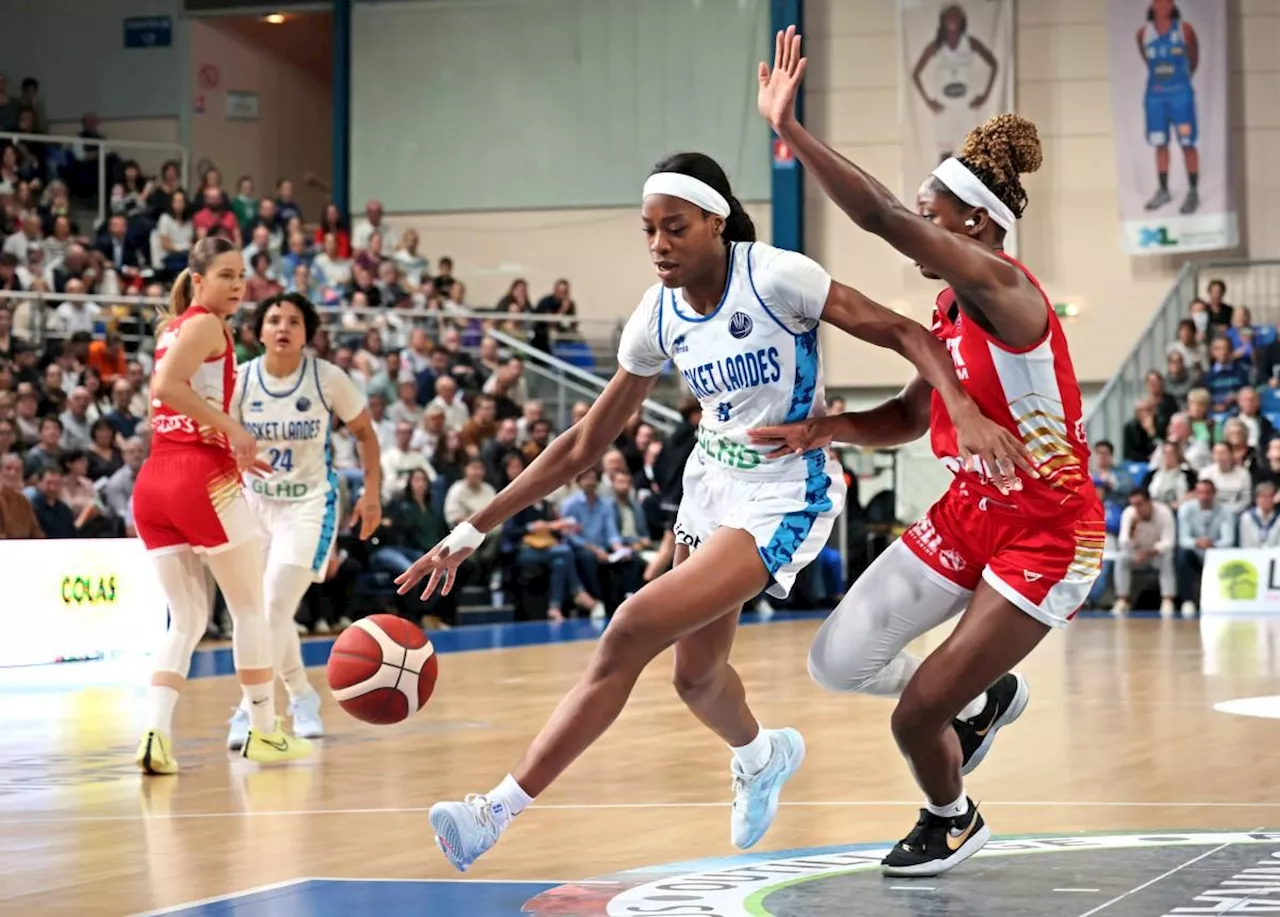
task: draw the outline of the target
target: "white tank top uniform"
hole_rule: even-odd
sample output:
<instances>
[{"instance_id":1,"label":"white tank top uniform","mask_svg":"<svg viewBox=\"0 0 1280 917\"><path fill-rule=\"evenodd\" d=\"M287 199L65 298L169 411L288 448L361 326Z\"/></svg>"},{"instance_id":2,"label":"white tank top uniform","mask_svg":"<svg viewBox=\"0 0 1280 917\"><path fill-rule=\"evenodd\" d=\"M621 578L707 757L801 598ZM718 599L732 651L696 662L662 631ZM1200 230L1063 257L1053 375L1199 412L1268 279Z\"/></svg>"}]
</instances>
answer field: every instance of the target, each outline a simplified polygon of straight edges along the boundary
<instances>
[{"instance_id":1,"label":"white tank top uniform","mask_svg":"<svg viewBox=\"0 0 1280 917\"><path fill-rule=\"evenodd\" d=\"M719 526L750 532L771 578L768 594L785 599L798 573L821 552L844 505L845 487L841 466L820 450L770 460L748 442L747 432L754 427L797 421L820 415L826 408L818 349L818 324L832 280L822 266L802 255L757 242L731 244L727 286L717 309L702 317L685 302L681 292L658 284L650 288L623 330L618 357L622 369L640 376L655 376L671 360L702 407L698 446L685 466L683 498L674 529L676 540L694 549Z\"/></svg>"},{"instance_id":2,"label":"white tank top uniform","mask_svg":"<svg viewBox=\"0 0 1280 917\"><path fill-rule=\"evenodd\" d=\"M936 115L935 132L939 152L952 153L961 146L968 131L982 121L981 113L971 108L971 101L975 93L973 82L975 56L970 38L967 34L961 37L954 49L944 41L934 56L936 98L944 105L944 110Z\"/></svg>"},{"instance_id":3,"label":"white tank top uniform","mask_svg":"<svg viewBox=\"0 0 1280 917\"><path fill-rule=\"evenodd\" d=\"M334 415L347 424L365 410L365 398L343 371L327 361L307 356L292 377L278 378L268 374L260 356L239 367L231 412L260 443L259 457L276 469L267 478L245 475L248 499L268 537L268 565L290 564L310 569L316 582L322 581L337 537L339 486L332 462L331 432Z\"/></svg>"}]
</instances>

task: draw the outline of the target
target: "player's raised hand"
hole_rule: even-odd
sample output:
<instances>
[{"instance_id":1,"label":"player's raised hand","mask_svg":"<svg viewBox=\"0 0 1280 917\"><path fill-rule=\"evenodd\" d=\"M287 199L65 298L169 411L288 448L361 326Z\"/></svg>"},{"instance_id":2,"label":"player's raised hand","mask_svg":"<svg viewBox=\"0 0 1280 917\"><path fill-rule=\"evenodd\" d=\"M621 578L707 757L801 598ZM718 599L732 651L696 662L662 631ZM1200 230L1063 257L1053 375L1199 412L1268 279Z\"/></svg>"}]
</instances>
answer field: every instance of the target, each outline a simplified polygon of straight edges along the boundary
<instances>
[{"instance_id":1,"label":"player's raised hand","mask_svg":"<svg viewBox=\"0 0 1280 917\"><path fill-rule=\"evenodd\" d=\"M794 454L801 454L812 449L825 447L831 443L832 437L820 422L821 418L811 418L806 420L791 423L750 429L747 434L749 442L757 446L768 448L767 458L779 458Z\"/></svg>"},{"instance_id":2,"label":"player's raised hand","mask_svg":"<svg viewBox=\"0 0 1280 917\"><path fill-rule=\"evenodd\" d=\"M759 86L757 104L761 114L775 131L795 118L795 100L807 66L807 59L801 56L801 37L793 25L776 34L774 63L772 69L764 62L760 63L758 69Z\"/></svg>"},{"instance_id":3,"label":"player's raised hand","mask_svg":"<svg viewBox=\"0 0 1280 917\"><path fill-rule=\"evenodd\" d=\"M957 440L962 466L981 475L989 475L999 490L1005 494L1022 489L1022 482L1018 475L1019 468L1034 478L1040 474L1031 462L1026 444L1006 428L975 411L962 418L952 417L957 433Z\"/></svg>"},{"instance_id":4,"label":"player's raised hand","mask_svg":"<svg viewBox=\"0 0 1280 917\"><path fill-rule=\"evenodd\" d=\"M353 528L357 520L360 522L359 539L368 540L382 523L382 507L379 494L374 490L366 487L352 513L351 524Z\"/></svg>"}]
</instances>

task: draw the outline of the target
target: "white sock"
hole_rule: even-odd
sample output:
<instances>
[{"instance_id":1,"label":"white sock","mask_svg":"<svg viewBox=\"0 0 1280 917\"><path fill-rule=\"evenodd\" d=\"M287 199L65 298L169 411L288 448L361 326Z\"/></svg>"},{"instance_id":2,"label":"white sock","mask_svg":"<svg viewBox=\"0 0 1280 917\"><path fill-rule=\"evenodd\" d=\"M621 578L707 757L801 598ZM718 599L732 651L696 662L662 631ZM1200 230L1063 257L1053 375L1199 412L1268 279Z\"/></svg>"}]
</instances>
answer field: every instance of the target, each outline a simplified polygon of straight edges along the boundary
<instances>
[{"instance_id":1,"label":"white sock","mask_svg":"<svg viewBox=\"0 0 1280 917\"><path fill-rule=\"evenodd\" d=\"M273 701L273 681L259 684L242 685L244 697L244 707L248 710L252 729L256 732L262 734L270 734L276 731L275 712Z\"/></svg>"},{"instance_id":2,"label":"white sock","mask_svg":"<svg viewBox=\"0 0 1280 917\"><path fill-rule=\"evenodd\" d=\"M533 798L526 793L512 775L508 774L492 792L488 795L490 800L505 807L511 818L517 816L533 803Z\"/></svg>"},{"instance_id":3,"label":"white sock","mask_svg":"<svg viewBox=\"0 0 1280 917\"><path fill-rule=\"evenodd\" d=\"M739 747L731 747L734 757L738 762L742 773L748 776L758 774L770 761L772 750L772 745L769 733L765 729L758 727L757 735L749 744Z\"/></svg>"},{"instance_id":4,"label":"white sock","mask_svg":"<svg viewBox=\"0 0 1280 917\"><path fill-rule=\"evenodd\" d=\"M984 693L973 699L957 714L957 718L961 720L970 720L982 713L985 708L987 701L987 692Z\"/></svg>"},{"instance_id":5,"label":"white sock","mask_svg":"<svg viewBox=\"0 0 1280 917\"><path fill-rule=\"evenodd\" d=\"M180 692L171 687L152 685L149 690L149 708L148 729L159 731L171 736L173 715Z\"/></svg>"},{"instance_id":6,"label":"white sock","mask_svg":"<svg viewBox=\"0 0 1280 917\"><path fill-rule=\"evenodd\" d=\"M954 818L962 816L967 813L969 807L966 795L962 792L958 799L949 805L937 806L930 802L926 804L928 811L937 816L945 818Z\"/></svg>"},{"instance_id":7,"label":"white sock","mask_svg":"<svg viewBox=\"0 0 1280 917\"><path fill-rule=\"evenodd\" d=\"M282 677L290 700L294 702L315 693L306 677L305 670L297 669L292 672L283 674Z\"/></svg>"}]
</instances>

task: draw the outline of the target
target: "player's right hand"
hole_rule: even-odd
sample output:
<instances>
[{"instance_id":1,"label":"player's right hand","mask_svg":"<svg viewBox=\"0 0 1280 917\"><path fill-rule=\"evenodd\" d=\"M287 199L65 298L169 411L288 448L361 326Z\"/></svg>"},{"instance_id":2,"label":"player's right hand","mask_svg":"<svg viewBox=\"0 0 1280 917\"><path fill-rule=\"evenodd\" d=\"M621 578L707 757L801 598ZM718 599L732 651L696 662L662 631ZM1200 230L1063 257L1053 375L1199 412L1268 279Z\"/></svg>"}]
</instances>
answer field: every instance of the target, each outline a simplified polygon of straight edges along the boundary
<instances>
[{"instance_id":1,"label":"player's right hand","mask_svg":"<svg viewBox=\"0 0 1280 917\"><path fill-rule=\"evenodd\" d=\"M765 453L767 458L779 458L794 454L800 454L816 448L824 448L833 441L830 433L825 432L825 426L819 422L822 418L811 418L805 420L791 423L750 429L747 434L749 442L756 446L771 447L769 451Z\"/></svg>"},{"instance_id":2,"label":"player's right hand","mask_svg":"<svg viewBox=\"0 0 1280 917\"><path fill-rule=\"evenodd\" d=\"M242 426L238 426L228 437L230 446L240 471L262 476L270 475L274 470L271 465L258 457L258 443L251 433Z\"/></svg>"},{"instance_id":3,"label":"player's right hand","mask_svg":"<svg viewBox=\"0 0 1280 917\"><path fill-rule=\"evenodd\" d=\"M758 67L758 110L775 131L795 118L795 103L798 90L807 66L807 59L801 55L801 38L793 25L775 35L775 57L772 69L762 61Z\"/></svg>"},{"instance_id":4,"label":"player's right hand","mask_svg":"<svg viewBox=\"0 0 1280 917\"><path fill-rule=\"evenodd\" d=\"M416 561L403 573L395 579L400 595L408 594L413 587L425 577L429 577L427 584L420 595L425 602L434 592L443 579L442 595L448 595L454 584L458 567L473 553L473 548L463 547L451 550L443 541Z\"/></svg>"}]
</instances>

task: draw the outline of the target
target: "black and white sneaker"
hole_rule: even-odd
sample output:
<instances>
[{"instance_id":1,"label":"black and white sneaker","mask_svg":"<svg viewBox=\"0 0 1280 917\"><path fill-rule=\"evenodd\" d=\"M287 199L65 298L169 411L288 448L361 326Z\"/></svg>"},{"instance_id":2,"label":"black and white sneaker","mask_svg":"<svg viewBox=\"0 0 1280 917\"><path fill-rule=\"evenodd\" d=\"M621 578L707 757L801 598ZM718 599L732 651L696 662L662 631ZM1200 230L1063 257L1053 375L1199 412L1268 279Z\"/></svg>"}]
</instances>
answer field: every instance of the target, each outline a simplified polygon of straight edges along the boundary
<instances>
[{"instance_id":1,"label":"black and white sneaker","mask_svg":"<svg viewBox=\"0 0 1280 917\"><path fill-rule=\"evenodd\" d=\"M1001 677L986 693L986 705L978 715L968 720L953 720L953 726L959 738L963 754L961 775L965 777L979 766L989 751L999 730L1017 720L1024 711L1029 700L1029 688L1024 676L1010 673Z\"/></svg>"},{"instance_id":2,"label":"black and white sneaker","mask_svg":"<svg viewBox=\"0 0 1280 917\"><path fill-rule=\"evenodd\" d=\"M913 829L882 861L881 870L884 875L895 877L933 877L945 873L980 850L990 838L990 832L972 800L968 800L968 810L964 815L950 818L934 815L926 809L920 810L920 817Z\"/></svg>"}]
</instances>

